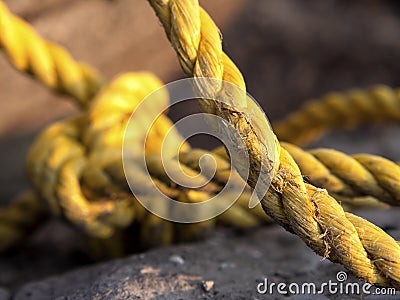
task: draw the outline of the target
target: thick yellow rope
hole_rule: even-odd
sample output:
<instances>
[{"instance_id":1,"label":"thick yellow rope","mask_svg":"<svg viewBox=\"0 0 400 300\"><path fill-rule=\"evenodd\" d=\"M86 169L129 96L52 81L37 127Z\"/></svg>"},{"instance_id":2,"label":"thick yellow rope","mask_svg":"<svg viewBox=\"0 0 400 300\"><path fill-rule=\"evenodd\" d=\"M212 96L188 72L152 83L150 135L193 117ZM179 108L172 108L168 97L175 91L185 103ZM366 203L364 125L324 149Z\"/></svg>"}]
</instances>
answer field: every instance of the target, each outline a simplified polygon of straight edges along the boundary
<instances>
[{"instance_id":1,"label":"thick yellow rope","mask_svg":"<svg viewBox=\"0 0 400 300\"><path fill-rule=\"evenodd\" d=\"M392 89L386 86L379 85L366 90L354 89L344 93L330 93L326 95L320 100L313 100L307 103L297 111L290 114L281 121L274 124L274 130L280 140L302 145L306 144L317 138L327 131L335 128L352 127L375 122L385 121L400 122L400 91Z\"/></svg>"},{"instance_id":2,"label":"thick yellow rope","mask_svg":"<svg viewBox=\"0 0 400 300\"><path fill-rule=\"evenodd\" d=\"M331 149L318 149L304 150L290 143L281 142L281 146L292 156L298 166L306 181L318 187L325 189L340 202L350 207L369 206L379 206L385 203L394 206L400 205L400 170L400 166L387 159L378 156L367 154L362 154L348 155L342 152ZM229 158L225 153L225 159Z\"/></svg>"},{"instance_id":3,"label":"thick yellow rope","mask_svg":"<svg viewBox=\"0 0 400 300\"><path fill-rule=\"evenodd\" d=\"M216 219L202 224L186 225L172 224L146 212L129 193L121 166L121 147L124 123L127 117L148 92L162 84L150 74L128 74L118 78L105 88L89 106L89 102L100 85L99 76L83 65L75 62L64 50L40 38L27 24L10 14L4 4L0 1L0 43L18 69L32 73L47 85L73 96L88 109L84 114L52 126L40 135L31 150L28 159L29 173L37 191L50 205L56 214L61 214L91 235L105 238L128 226L134 221L140 225L139 241L150 245L189 239L219 222L240 226L251 226L263 220L260 210L248 212L245 208L251 193L247 189L234 206ZM308 154L294 146L273 141L272 147L266 147L266 139L256 129L262 112L256 111L256 118L240 109L249 105L247 99L240 97L233 99L235 106L217 105L211 100L200 101L202 109L221 116L233 124L243 138L248 148L252 166L249 183L253 188L259 175L268 177L268 173L260 174L261 166L270 166L270 156L280 157L280 167L275 169L272 187L262 201L264 208L277 222L300 237L319 254L341 263L361 278L374 283L398 286L400 248L394 240L369 222L345 212L321 186L336 196L352 200L360 197L371 196L390 204L398 204L398 167L381 158L365 155L350 157L332 150L314 150ZM177 53L184 71L190 76L222 79L245 88L241 73L223 52L219 31L206 13L199 8L197 1L151 1ZM229 174L229 159L218 149L212 154L220 167L213 181L198 190L187 190L174 187L160 167L159 148L165 134L172 123L163 115L151 131L146 146L146 159L153 179L164 193L180 201L197 202L206 200L220 190ZM189 173L198 171L198 159L204 152L192 149L187 145L182 150L179 160ZM222 85L202 86L199 80L200 86L204 91L221 92ZM18 223L18 218L11 220L4 217L4 227L8 230ZM12 234L6 233L3 239L13 241ZM21 36L29 42L21 43ZM28 211L22 208L21 216ZM159 105L166 105L164 99ZM181 139L176 135L177 144Z\"/></svg>"},{"instance_id":4,"label":"thick yellow rope","mask_svg":"<svg viewBox=\"0 0 400 300\"><path fill-rule=\"evenodd\" d=\"M305 182L299 168L288 151L278 145L275 149L264 149L262 141L250 124L251 117L236 109L235 106L242 107L243 103L236 102L233 107L220 107L212 100L200 100L201 107L204 111L216 114L228 120L246 141L251 162L255 170L250 175L248 182L253 188L257 181L262 166L268 164L270 152L280 155L280 163L267 194L262 200L262 205L267 213L288 230L301 237L307 245L320 255L342 264L360 278L372 283L400 287L400 247L396 241L379 228L365 220L343 211L342 207L326 191ZM219 80L225 80L244 88L245 84L239 71L223 52L220 34L216 26L204 10L200 8L196 0L179 1L175 0L149 0L164 27L167 35L177 54L183 70L190 76L215 78ZM200 81L201 89L220 92L217 86L207 86L207 81Z\"/></svg>"},{"instance_id":5,"label":"thick yellow rope","mask_svg":"<svg viewBox=\"0 0 400 300\"><path fill-rule=\"evenodd\" d=\"M19 70L31 73L35 77L47 86L57 91L73 96L81 106L86 106L98 90L103 81L100 75L94 69L83 63L77 62L71 57L69 53L60 46L41 38L35 30L25 22L16 16L12 15L4 3L0 0L0 48L4 49L10 59L11 63Z\"/></svg>"},{"instance_id":6,"label":"thick yellow rope","mask_svg":"<svg viewBox=\"0 0 400 300\"><path fill-rule=\"evenodd\" d=\"M267 220L260 206L250 211L246 206L251 192L246 189L238 201L226 212L216 219L201 224L181 225L163 220L146 211L130 193L122 166L122 143L127 123L131 114L146 95L162 86L161 82L149 73L129 73L120 76L103 88L89 106L87 112L79 116L53 125L47 129L37 138L28 155L28 172L37 191L50 205L55 214L64 216L70 221L81 228L89 235L101 238L108 238L120 229L128 227L134 221L140 224L140 244L163 244L181 240L192 239L206 228L212 226L215 222L245 227L253 226ZM175 200L186 202L205 201L220 191L230 174L230 163L216 152L211 154L217 163L217 171L213 181L195 190L190 190L176 186L166 175L160 160L161 148L165 135L173 124L165 115L160 115L147 136L145 151L148 169L153 180L161 191ZM206 151L192 149L185 142L181 148L180 161L186 173L196 175L199 169L198 160ZM126 135L125 139L131 139L132 151L139 157L143 151L140 147L143 143L147 130L145 120L148 116L142 116L142 120L138 120L133 136ZM163 111L168 103L167 93L148 104L147 110ZM176 131L172 131L174 143L165 149L166 153L181 143L182 139ZM135 170L135 180L137 184L144 183L148 180L143 172ZM168 162L178 164L178 160L172 156ZM237 174L233 174L238 182L243 180ZM157 230L157 234L148 234Z\"/></svg>"},{"instance_id":7,"label":"thick yellow rope","mask_svg":"<svg viewBox=\"0 0 400 300\"><path fill-rule=\"evenodd\" d=\"M317 187L324 188L331 194L343 201L356 204L354 200L360 197L373 197L385 203L395 206L400 206L400 166L384 158L378 156L367 154L358 154L350 156L338 151L330 149L317 149L305 151L294 145L282 142L281 145L292 156L306 180Z\"/></svg>"}]
</instances>

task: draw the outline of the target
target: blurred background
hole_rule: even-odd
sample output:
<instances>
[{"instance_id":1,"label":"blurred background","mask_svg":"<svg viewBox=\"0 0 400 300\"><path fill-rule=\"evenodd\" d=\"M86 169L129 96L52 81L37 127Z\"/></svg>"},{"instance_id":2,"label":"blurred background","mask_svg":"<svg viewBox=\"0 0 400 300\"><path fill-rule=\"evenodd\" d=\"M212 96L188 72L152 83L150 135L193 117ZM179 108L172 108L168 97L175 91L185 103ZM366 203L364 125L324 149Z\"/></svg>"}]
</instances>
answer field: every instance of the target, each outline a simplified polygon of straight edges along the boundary
<instances>
[{"instance_id":1,"label":"blurred background","mask_svg":"<svg viewBox=\"0 0 400 300\"><path fill-rule=\"evenodd\" d=\"M244 75L249 92L261 104L271 121L280 119L306 101L320 96L329 91L341 91L354 87L365 88L378 83L397 87L400 83L400 6L398 1L381 1L309 0L305 1L287 0L204 0L200 1L221 29L223 36L224 49L237 64ZM41 1L21 0L5 0L11 11L28 21L45 37L67 47L75 58L87 62L99 70L109 79L122 72L144 70L152 71L165 82L184 77L176 57L166 38L162 28L146 0L45 0ZM13 69L4 56L0 54L0 165L0 199L5 202L28 185L24 177L24 156L35 135L50 122L73 114L76 110L65 97L53 94L37 82ZM349 152L371 152L399 160L399 136L396 126L373 126L350 132L333 132L316 144L332 147ZM194 104L185 108L187 113L198 110ZM176 119L180 112L171 111L170 116ZM58 243L63 246L61 236ZM4 277L0 283L9 280Z\"/></svg>"}]
</instances>

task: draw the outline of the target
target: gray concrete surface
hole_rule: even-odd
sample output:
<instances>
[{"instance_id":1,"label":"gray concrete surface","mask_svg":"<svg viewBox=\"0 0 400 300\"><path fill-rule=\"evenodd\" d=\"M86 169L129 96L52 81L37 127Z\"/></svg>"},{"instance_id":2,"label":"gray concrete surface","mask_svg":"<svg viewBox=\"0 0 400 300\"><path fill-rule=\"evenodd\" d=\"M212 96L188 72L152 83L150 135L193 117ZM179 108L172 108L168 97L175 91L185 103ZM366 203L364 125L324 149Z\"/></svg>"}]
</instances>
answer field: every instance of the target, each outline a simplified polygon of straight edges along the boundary
<instances>
[{"instance_id":1,"label":"gray concrete surface","mask_svg":"<svg viewBox=\"0 0 400 300\"><path fill-rule=\"evenodd\" d=\"M166 247L122 259L78 269L68 273L29 283L19 288L13 296L14 300L44 299L244 299L383 299L375 296L362 295L330 294L326 292L322 295L282 295L277 292L262 294L257 291L257 286L266 279L270 282L291 284L314 283L318 287L325 282L339 282L336 277L338 272L347 272L348 278L342 283L361 283L341 266L320 258L309 249L305 245L299 238L286 232L281 228L275 225L239 232L232 230L222 230L215 232L204 241L190 244ZM392 228L389 232L396 238L400 238L398 215L400 211L397 209L390 212L376 211L372 214L366 210L362 215L369 217L384 228ZM204 285L204 281L212 281L214 286L207 291ZM396 296L384 299L396 299L400 294Z\"/></svg>"}]
</instances>

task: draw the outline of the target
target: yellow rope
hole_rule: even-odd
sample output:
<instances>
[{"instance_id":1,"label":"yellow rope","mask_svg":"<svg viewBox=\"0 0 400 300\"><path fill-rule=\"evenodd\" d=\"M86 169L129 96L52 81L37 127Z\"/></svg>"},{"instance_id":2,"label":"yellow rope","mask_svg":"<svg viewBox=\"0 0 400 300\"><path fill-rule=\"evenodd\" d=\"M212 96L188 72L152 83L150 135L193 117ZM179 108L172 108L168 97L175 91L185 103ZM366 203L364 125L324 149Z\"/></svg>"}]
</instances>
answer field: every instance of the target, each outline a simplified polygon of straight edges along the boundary
<instances>
[{"instance_id":1,"label":"yellow rope","mask_svg":"<svg viewBox=\"0 0 400 300\"><path fill-rule=\"evenodd\" d=\"M354 89L344 93L329 93L320 100L311 101L307 103L297 111L290 114L281 121L274 124L274 130L280 140L302 145L306 144L317 138L327 131L335 128L352 127L375 122L385 121L400 122L400 91L391 89L390 87L379 85L366 90Z\"/></svg>"},{"instance_id":2,"label":"yellow rope","mask_svg":"<svg viewBox=\"0 0 400 300\"><path fill-rule=\"evenodd\" d=\"M378 156L366 154L358 154L350 156L335 150L329 149L317 149L305 151L298 147L291 144L281 142L282 147L287 150L295 161L307 181L318 187L327 189L330 194L339 197L342 201L347 198L347 202L351 203L355 198L368 196L373 197L385 203L395 206L400 206L400 166L384 158Z\"/></svg>"},{"instance_id":3,"label":"yellow rope","mask_svg":"<svg viewBox=\"0 0 400 300\"><path fill-rule=\"evenodd\" d=\"M253 188L257 181L262 166L268 163L270 154L279 154L280 164L267 194L261 201L266 212L285 228L301 237L307 245L320 255L342 264L360 278L372 283L400 287L400 247L397 242L383 231L366 220L344 212L341 206L326 191L305 182L299 169L291 155L283 148L265 149L262 141L252 126L251 117L233 107L222 107L212 100L201 99L199 104L204 111L216 114L228 120L246 141L251 162L255 170L250 176L248 182ZM190 76L199 77L209 77L228 81L241 87L245 87L243 79L236 67L223 52L221 39L218 29L206 12L200 8L196 0L179 1L173 0L149 0L164 27L167 35L177 54L183 70ZM215 86L205 85L208 81L200 81L201 90L224 93ZM246 104L236 102L234 106L241 107Z\"/></svg>"},{"instance_id":4,"label":"yellow rope","mask_svg":"<svg viewBox=\"0 0 400 300\"><path fill-rule=\"evenodd\" d=\"M54 213L63 216L92 236L108 239L117 236L121 229L138 224L138 242L149 246L194 238L218 222L238 226L252 226L265 220L260 207L250 212L246 207L251 192L247 189L230 209L215 219L198 224L184 225L165 221L147 212L129 192L122 168L121 153L123 132L129 115L146 95L163 84L149 73L124 74L105 86L92 102L101 82L98 75L86 66L76 62L60 47L41 39L26 23L11 15L4 4L0 1L0 44L18 69L29 72L50 87L74 96L87 110L80 115L51 126L38 137L28 154L28 170L35 189L49 204ZM234 106L217 104L212 100L199 100L203 110L223 117L237 129L247 147L251 165L249 184L254 188L259 178L270 177L271 157L279 158L279 166L272 170L272 186L262 200L263 207L273 219L290 231L298 235L317 253L343 265L359 277L372 283L400 286L400 248L396 241L371 223L344 211L325 189L340 199L352 200L366 196L373 197L392 205L399 205L399 167L382 158L366 155L347 156L334 150L316 150L305 152L292 145L278 142L269 128L264 127L262 110L252 107L254 115L243 109L252 104L244 96L232 99ZM189 76L214 78L227 81L245 89L244 80L239 70L222 50L221 37L217 28L205 11L200 8L197 1L150 1L160 19L185 71ZM219 148L210 153L218 163L217 173L212 181L199 189L192 190L174 186L160 166L160 148L166 132L172 125L169 119L162 114L150 131L145 151L149 172L160 190L176 200L186 202L198 202L206 200L220 191L229 176L229 158ZM0 247L5 248L22 239L25 225L36 222L22 222L26 209L13 210L11 206L4 210ZM188 174L198 174L198 159L204 152L184 144L178 158L171 157L169 163L180 163ZM199 80L199 89L207 92L224 94L223 85L216 81L210 86ZM166 97L152 104L156 110L167 105ZM35 221L42 210L40 205L29 214ZM137 136L131 138L140 142L144 135L138 122ZM175 140L178 145L181 141L179 134L175 132ZM29 196L33 208L36 198ZM18 225L22 230L12 232ZM15 218L7 218L9 211ZM269 172L261 171L264 165ZM142 176L138 171L138 182Z\"/></svg>"},{"instance_id":5,"label":"yellow rope","mask_svg":"<svg viewBox=\"0 0 400 300\"><path fill-rule=\"evenodd\" d=\"M122 166L122 143L126 125L132 112L147 94L161 87L162 83L150 73L129 73L120 76L103 88L91 103L86 113L74 118L54 124L43 132L33 144L28 155L28 172L37 191L50 205L55 214L62 215L90 235L102 238L108 238L120 228L126 228L134 221L140 223L141 244L146 244L151 235L151 244L163 244L175 241L191 239L205 228L212 226L214 222L237 225L243 227L253 226L267 220L260 207L250 211L246 206L251 192L246 189L238 202L217 219L201 224L185 225L185 233L180 229L182 226L161 219L147 212L130 193ZM188 190L175 185L166 176L160 160L161 148L164 136L173 124L165 115L161 115L150 130L146 143L146 161L152 179L163 192L178 201L195 202L207 200L220 191L230 174L230 163L216 153L207 153L213 156L219 166L213 181L195 190ZM207 152L200 150L192 149L185 142L181 148L180 161L186 173L194 175L198 173L198 158ZM140 147L143 143L146 133L146 122L138 122L134 136L125 137L132 140L137 157L142 153ZM148 104L147 110L163 111L167 104L168 99L166 94ZM138 184L148 180L140 170L135 170L135 179ZM174 147L182 142L180 135L173 130ZM157 228L158 235L148 234ZM169 162L176 160L176 165L180 164L177 159L172 157ZM236 173L236 180L243 181Z\"/></svg>"},{"instance_id":6,"label":"yellow rope","mask_svg":"<svg viewBox=\"0 0 400 300\"><path fill-rule=\"evenodd\" d=\"M96 93L101 85L102 81L101 77L95 70L83 63L77 62L61 47L40 37L32 27L18 17L12 15L4 3L0 0L0 48L4 49L10 59L11 63L19 70L30 73L47 86L57 91L73 96L81 106L86 106L91 99Z\"/></svg>"}]
</instances>

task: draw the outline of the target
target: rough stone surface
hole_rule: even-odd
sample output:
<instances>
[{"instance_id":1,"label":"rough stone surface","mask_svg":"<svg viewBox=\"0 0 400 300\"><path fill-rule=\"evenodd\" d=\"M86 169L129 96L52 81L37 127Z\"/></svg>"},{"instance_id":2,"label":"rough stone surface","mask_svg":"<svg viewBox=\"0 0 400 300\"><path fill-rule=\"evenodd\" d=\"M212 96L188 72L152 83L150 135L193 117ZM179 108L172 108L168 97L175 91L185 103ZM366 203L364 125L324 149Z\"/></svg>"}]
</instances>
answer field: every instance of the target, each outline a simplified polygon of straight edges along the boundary
<instances>
[{"instance_id":1,"label":"rough stone surface","mask_svg":"<svg viewBox=\"0 0 400 300\"><path fill-rule=\"evenodd\" d=\"M346 272L348 276L346 282L363 284L341 266L320 258L309 249L305 245L299 238L286 232L282 228L274 225L240 232L229 230L221 230L211 235L207 240L196 243L161 248L126 258L79 269L71 272L28 284L19 289L14 295L14 300L43 299L211 299L261 299L268 296L257 292L257 285L266 278L270 282L281 283L314 283L318 286L327 281L339 282L336 278L338 272ZM400 238L398 215L398 209L391 212L362 212L362 215L368 216L384 228L392 228L389 232L396 238ZM367 295L332 295L325 293L321 299L377 299ZM308 299L299 297L304 295L281 295L275 291L274 297L288 299ZM204 281L212 281L215 285L207 292L204 288Z\"/></svg>"},{"instance_id":2,"label":"rough stone surface","mask_svg":"<svg viewBox=\"0 0 400 300\"><path fill-rule=\"evenodd\" d=\"M27 245L11 252L0 255L0 285L9 288L12 292L25 283L61 273L90 263L91 262L87 254L84 250L84 243L76 231L62 222L54 220L45 225L36 232L33 235L27 243Z\"/></svg>"}]
</instances>

